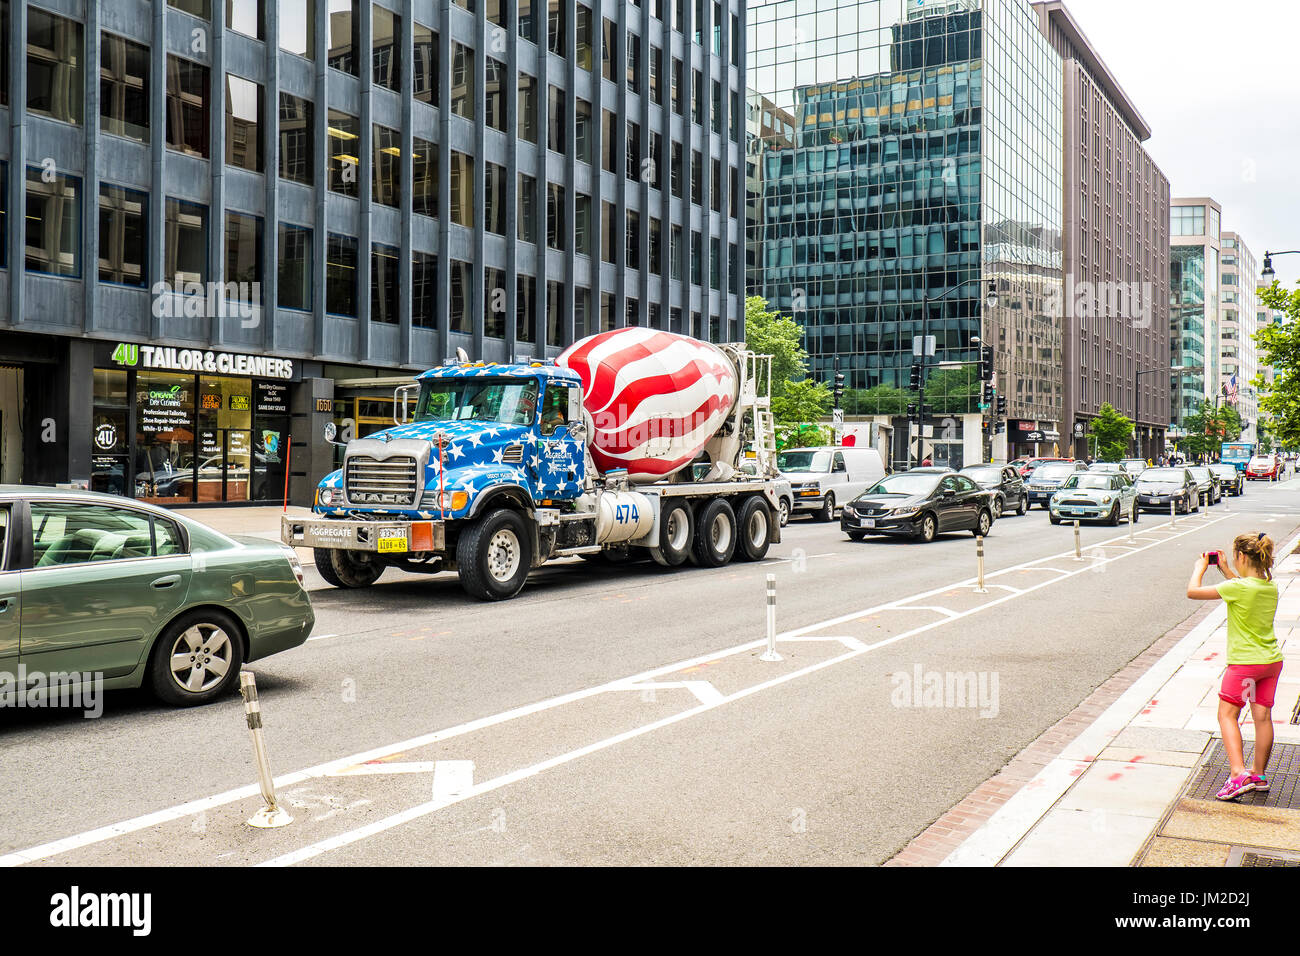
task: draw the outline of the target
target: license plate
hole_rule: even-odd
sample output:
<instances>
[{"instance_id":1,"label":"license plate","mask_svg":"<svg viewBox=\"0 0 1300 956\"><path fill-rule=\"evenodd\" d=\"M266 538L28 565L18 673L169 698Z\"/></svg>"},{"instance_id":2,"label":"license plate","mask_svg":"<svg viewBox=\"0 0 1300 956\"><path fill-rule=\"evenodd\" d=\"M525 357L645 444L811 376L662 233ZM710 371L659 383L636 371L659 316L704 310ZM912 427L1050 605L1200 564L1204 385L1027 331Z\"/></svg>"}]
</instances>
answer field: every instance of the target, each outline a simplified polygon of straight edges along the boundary
<instances>
[{"instance_id":1,"label":"license plate","mask_svg":"<svg viewBox=\"0 0 1300 956\"><path fill-rule=\"evenodd\" d=\"M380 529L379 533L377 551L382 552L408 552L408 542L405 530L398 528L390 528L388 529Z\"/></svg>"},{"instance_id":2,"label":"license plate","mask_svg":"<svg viewBox=\"0 0 1300 956\"><path fill-rule=\"evenodd\" d=\"M875 519L861 519L861 525L866 528L875 528L876 523Z\"/></svg>"}]
</instances>

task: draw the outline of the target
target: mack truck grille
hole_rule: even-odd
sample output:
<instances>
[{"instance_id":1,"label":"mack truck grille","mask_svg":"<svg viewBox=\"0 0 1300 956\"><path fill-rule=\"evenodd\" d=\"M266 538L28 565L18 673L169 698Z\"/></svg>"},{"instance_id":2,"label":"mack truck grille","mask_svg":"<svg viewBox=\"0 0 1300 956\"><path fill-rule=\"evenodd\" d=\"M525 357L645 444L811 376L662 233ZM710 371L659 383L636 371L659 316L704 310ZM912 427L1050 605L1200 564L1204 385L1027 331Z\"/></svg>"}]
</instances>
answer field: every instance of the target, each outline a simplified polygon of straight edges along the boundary
<instances>
[{"instance_id":1,"label":"mack truck grille","mask_svg":"<svg viewBox=\"0 0 1300 956\"><path fill-rule=\"evenodd\" d=\"M397 456L381 460L372 457L359 455L347 458L345 469L345 496L351 504L394 505L415 506L418 497L417 476L417 464L414 458L407 456Z\"/></svg>"}]
</instances>

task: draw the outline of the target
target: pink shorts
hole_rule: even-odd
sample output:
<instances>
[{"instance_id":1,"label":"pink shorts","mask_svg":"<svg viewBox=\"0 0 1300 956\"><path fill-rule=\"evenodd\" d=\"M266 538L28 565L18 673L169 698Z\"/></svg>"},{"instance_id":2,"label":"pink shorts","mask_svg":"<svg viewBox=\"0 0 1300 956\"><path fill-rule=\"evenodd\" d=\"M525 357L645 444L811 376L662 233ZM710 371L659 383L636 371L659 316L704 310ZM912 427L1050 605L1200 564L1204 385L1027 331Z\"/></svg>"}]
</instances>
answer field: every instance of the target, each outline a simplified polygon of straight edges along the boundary
<instances>
[{"instance_id":1,"label":"pink shorts","mask_svg":"<svg viewBox=\"0 0 1300 956\"><path fill-rule=\"evenodd\" d=\"M1276 687L1283 664L1282 660L1274 663L1255 665L1228 665L1221 684L1219 699L1241 708L1250 702L1271 708L1274 703Z\"/></svg>"}]
</instances>

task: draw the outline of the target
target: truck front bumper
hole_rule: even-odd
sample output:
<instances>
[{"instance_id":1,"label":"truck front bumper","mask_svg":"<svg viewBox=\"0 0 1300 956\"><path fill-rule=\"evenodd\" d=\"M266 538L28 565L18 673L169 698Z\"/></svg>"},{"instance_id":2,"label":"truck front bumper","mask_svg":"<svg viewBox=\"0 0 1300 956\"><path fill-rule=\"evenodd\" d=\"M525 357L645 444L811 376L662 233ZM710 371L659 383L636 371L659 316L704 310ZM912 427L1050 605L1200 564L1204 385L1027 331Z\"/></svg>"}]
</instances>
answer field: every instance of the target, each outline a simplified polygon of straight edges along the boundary
<instances>
[{"instance_id":1,"label":"truck front bumper","mask_svg":"<svg viewBox=\"0 0 1300 956\"><path fill-rule=\"evenodd\" d=\"M444 551L446 542L445 523L439 520L376 519L372 520L309 518L282 516L281 540L292 547L356 550L386 554L396 554Z\"/></svg>"}]
</instances>

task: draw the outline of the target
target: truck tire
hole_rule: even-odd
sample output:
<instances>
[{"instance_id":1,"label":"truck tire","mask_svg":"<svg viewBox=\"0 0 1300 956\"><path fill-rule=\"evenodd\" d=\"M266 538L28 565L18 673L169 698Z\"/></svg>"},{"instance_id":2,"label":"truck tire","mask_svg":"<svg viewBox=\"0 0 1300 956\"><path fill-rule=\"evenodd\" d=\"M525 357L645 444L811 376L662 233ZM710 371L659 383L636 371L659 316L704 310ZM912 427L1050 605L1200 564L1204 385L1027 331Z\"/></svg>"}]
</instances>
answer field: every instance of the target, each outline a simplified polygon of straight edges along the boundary
<instances>
[{"instance_id":1,"label":"truck tire","mask_svg":"<svg viewBox=\"0 0 1300 956\"><path fill-rule=\"evenodd\" d=\"M659 544L648 549L653 560L661 566L676 567L684 563L690 556L694 530L693 517L690 507L684 502L670 502L663 507L660 517Z\"/></svg>"},{"instance_id":2,"label":"truck tire","mask_svg":"<svg viewBox=\"0 0 1300 956\"><path fill-rule=\"evenodd\" d=\"M692 560L698 565L704 567L721 567L730 562L735 552L737 536L736 516L731 506L725 499L717 498L708 501L702 505L697 515L693 537Z\"/></svg>"},{"instance_id":3,"label":"truck tire","mask_svg":"<svg viewBox=\"0 0 1300 956\"><path fill-rule=\"evenodd\" d=\"M736 556L740 560L759 561L764 559L770 547L771 528L773 513L762 495L754 495L745 499L741 505L737 514L737 526L738 530Z\"/></svg>"},{"instance_id":4,"label":"truck tire","mask_svg":"<svg viewBox=\"0 0 1300 956\"><path fill-rule=\"evenodd\" d=\"M835 516L835 497L833 492L827 492L823 502L823 506L816 514L815 520L819 522L826 523L833 521Z\"/></svg>"},{"instance_id":5,"label":"truck tire","mask_svg":"<svg viewBox=\"0 0 1300 956\"><path fill-rule=\"evenodd\" d=\"M333 586L348 589L357 589L370 586L381 576L385 568L383 564L368 557L366 552L343 549L317 548L314 552L317 569L324 579Z\"/></svg>"},{"instance_id":6,"label":"truck tire","mask_svg":"<svg viewBox=\"0 0 1300 956\"><path fill-rule=\"evenodd\" d=\"M524 518L517 512L503 508L492 512L475 522L461 534L457 546L457 563L460 583L467 594L480 600L503 600L515 596L523 587L532 564L531 540Z\"/></svg>"}]
</instances>

